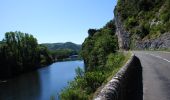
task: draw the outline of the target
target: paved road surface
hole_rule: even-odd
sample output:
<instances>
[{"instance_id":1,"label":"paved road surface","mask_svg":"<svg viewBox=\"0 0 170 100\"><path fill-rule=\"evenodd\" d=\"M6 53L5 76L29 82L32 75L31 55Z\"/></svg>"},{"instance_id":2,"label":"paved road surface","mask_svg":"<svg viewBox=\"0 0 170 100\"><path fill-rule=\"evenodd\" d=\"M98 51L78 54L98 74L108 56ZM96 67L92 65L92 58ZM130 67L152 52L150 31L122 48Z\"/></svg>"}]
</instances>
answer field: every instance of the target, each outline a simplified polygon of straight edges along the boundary
<instances>
[{"instance_id":1,"label":"paved road surface","mask_svg":"<svg viewBox=\"0 0 170 100\"><path fill-rule=\"evenodd\" d=\"M170 100L170 53L164 52L160 52L154 51L156 52L148 51L134 51L135 55L140 59L143 71L143 100Z\"/></svg>"}]
</instances>

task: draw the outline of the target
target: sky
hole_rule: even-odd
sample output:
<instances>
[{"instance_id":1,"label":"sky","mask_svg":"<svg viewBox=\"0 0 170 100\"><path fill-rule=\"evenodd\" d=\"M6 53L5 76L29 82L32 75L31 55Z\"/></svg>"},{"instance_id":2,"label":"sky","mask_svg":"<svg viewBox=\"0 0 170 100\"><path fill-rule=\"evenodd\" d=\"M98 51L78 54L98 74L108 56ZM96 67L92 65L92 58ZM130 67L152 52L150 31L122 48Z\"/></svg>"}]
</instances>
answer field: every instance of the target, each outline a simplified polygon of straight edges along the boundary
<instances>
[{"instance_id":1,"label":"sky","mask_svg":"<svg viewBox=\"0 0 170 100\"><path fill-rule=\"evenodd\" d=\"M31 34L35 37L36 37L39 43L47 43L68 42L73 42L79 44L83 43L84 39L88 36L87 32L89 28L97 28L97 29L102 27L109 21L114 17L113 11L117 0L0 0L0 39L1 41L4 37L5 32L14 31L20 31L22 32Z\"/></svg>"}]
</instances>

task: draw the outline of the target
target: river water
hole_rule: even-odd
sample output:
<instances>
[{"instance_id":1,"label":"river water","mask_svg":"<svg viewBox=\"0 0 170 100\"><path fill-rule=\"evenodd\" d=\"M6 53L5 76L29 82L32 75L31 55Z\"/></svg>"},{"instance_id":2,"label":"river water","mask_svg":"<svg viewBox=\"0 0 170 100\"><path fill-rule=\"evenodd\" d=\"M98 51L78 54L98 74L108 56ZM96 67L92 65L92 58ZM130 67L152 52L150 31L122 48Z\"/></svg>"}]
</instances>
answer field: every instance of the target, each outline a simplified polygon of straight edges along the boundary
<instances>
[{"instance_id":1,"label":"river water","mask_svg":"<svg viewBox=\"0 0 170 100\"><path fill-rule=\"evenodd\" d=\"M58 95L62 89L68 85L68 81L69 81L73 80L76 74L75 75L75 70L78 66L82 68L84 67L84 65L83 61L69 61L65 62L57 62L47 67L42 68L36 71L25 74L9 80L6 82L0 83L0 100L52 100L52 98L56 100L58 100Z\"/></svg>"}]
</instances>

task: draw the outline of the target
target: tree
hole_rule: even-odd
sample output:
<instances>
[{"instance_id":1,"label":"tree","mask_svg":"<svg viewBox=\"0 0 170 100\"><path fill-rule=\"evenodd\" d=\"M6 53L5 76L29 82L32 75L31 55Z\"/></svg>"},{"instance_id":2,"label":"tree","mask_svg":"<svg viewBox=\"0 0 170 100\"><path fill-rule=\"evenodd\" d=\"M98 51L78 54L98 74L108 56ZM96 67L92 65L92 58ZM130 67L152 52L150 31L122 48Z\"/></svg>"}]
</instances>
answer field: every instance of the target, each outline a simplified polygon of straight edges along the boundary
<instances>
[{"instance_id":1,"label":"tree","mask_svg":"<svg viewBox=\"0 0 170 100\"><path fill-rule=\"evenodd\" d=\"M88 35L90 36L86 38L82 46L82 49L81 54L84 60L85 66L85 70L86 72L98 69L101 69L105 67L106 62L108 54L115 52L116 49L118 45L117 44L117 40L115 34L115 26L113 21L109 21L104 27L99 30L101 31L96 31L89 29L89 33L91 33L91 35Z\"/></svg>"},{"instance_id":2,"label":"tree","mask_svg":"<svg viewBox=\"0 0 170 100\"><path fill-rule=\"evenodd\" d=\"M0 51L0 61L1 59L0 66L0 78L6 78L10 77L14 75L17 75L23 72L32 70L38 68L39 65L40 67L41 61L41 56L44 56L46 63L47 64L49 64L52 60L48 53L48 51L47 49L39 48L39 46L37 42L37 39L33 37L33 35L16 31L17 32L7 32L5 35L5 39L4 37L2 44L1 42Z\"/></svg>"},{"instance_id":3,"label":"tree","mask_svg":"<svg viewBox=\"0 0 170 100\"><path fill-rule=\"evenodd\" d=\"M89 36L92 36L99 30L95 29L89 29L88 32Z\"/></svg>"}]
</instances>

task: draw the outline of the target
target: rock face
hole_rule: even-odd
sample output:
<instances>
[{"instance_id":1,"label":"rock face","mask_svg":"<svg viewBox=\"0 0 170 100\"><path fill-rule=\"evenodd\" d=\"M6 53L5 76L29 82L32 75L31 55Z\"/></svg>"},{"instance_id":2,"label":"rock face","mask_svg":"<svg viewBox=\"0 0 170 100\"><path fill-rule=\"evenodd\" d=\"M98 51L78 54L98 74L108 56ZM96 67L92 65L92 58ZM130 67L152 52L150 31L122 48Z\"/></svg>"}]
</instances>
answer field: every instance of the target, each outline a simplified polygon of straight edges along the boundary
<instances>
[{"instance_id":1,"label":"rock face","mask_svg":"<svg viewBox=\"0 0 170 100\"><path fill-rule=\"evenodd\" d=\"M170 33L165 33L163 34L159 37L160 38L154 39L141 41L137 41L136 44L136 49L166 49L170 48Z\"/></svg>"},{"instance_id":2,"label":"rock face","mask_svg":"<svg viewBox=\"0 0 170 100\"><path fill-rule=\"evenodd\" d=\"M135 46L136 47L132 48L131 49L142 49L140 50L147 49L169 49L170 47L170 33L168 32L163 34L158 38L154 39L140 40L136 40ZM116 34L118 38L119 48L125 50L126 50L130 49L130 45L131 45L130 42L131 36L130 38L130 33L127 31L126 30L123 26L123 23L121 22L119 12L117 13L115 13L115 18L116 30Z\"/></svg>"},{"instance_id":3,"label":"rock face","mask_svg":"<svg viewBox=\"0 0 170 100\"><path fill-rule=\"evenodd\" d=\"M169 10L170 8L170 4L169 0L118 0L117 6L116 6L114 11L116 28L116 33L118 38L119 48L122 49L126 50L131 49L170 49L170 14ZM155 39L150 39L150 38L154 38Z\"/></svg>"},{"instance_id":4,"label":"rock face","mask_svg":"<svg viewBox=\"0 0 170 100\"><path fill-rule=\"evenodd\" d=\"M127 32L123 26L123 23L121 22L119 13L115 13L115 18L116 30L116 34L118 38L119 48L122 49L128 50L130 47L130 41L129 32ZM116 9L115 10L116 12Z\"/></svg>"}]
</instances>

